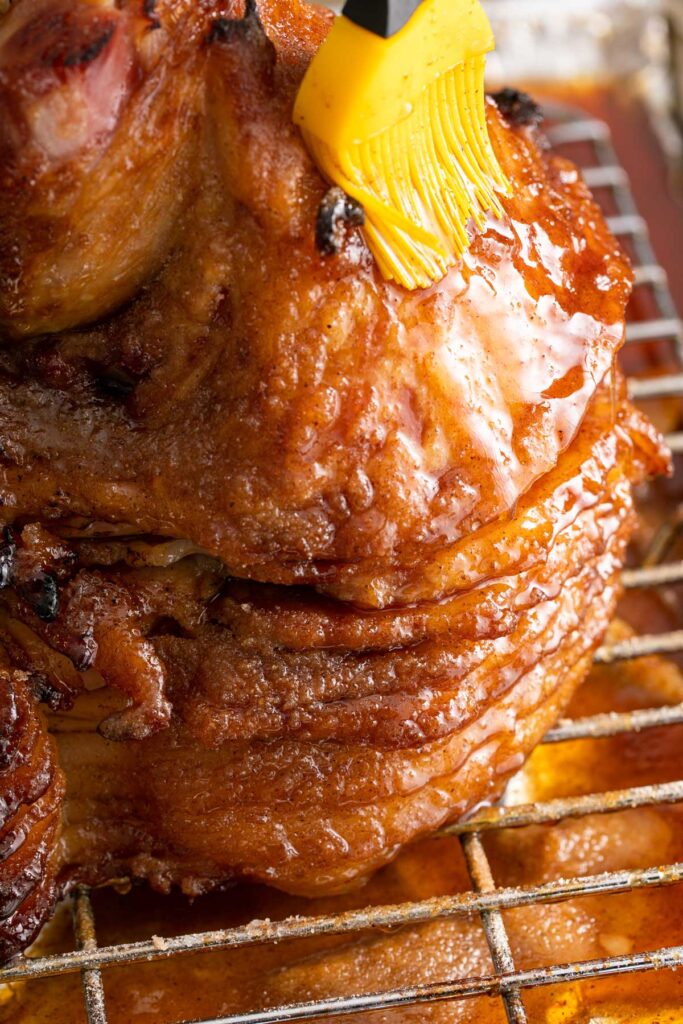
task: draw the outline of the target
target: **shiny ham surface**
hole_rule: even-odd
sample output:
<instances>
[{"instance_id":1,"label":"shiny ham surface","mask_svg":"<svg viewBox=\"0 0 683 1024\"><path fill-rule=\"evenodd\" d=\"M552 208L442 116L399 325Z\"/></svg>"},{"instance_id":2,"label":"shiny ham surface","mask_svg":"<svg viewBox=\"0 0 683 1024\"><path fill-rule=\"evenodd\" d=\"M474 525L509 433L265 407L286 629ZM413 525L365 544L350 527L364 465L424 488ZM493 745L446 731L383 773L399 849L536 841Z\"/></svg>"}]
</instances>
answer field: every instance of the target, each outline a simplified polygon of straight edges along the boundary
<instances>
[{"instance_id":1,"label":"shiny ham surface","mask_svg":"<svg viewBox=\"0 0 683 1024\"><path fill-rule=\"evenodd\" d=\"M633 276L576 169L548 153L507 93L487 108L492 141L512 186L502 220L491 220L460 265L428 291L409 293L382 280L362 240L362 211L327 189L291 123L291 108L303 71L330 24L330 15L298 1L110 3L16 0L0 25L0 332L0 639L7 653L6 690L27 709L1 736L9 757L0 785L16 791L27 825L23 843L0 846L0 869L13 885L42 836L43 861L21 903L4 919L5 956L29 942L57 890L131 875L196 894L244 876L304 895L341 891L364 880L408 843L499 794L581 683L613 612L633 517L631 487L669 466L660 436L629 403L616 364ZM16 788L14 752L33 735L50 770L41 786ZM38 701L46 703L61 770L56 767Z\"/></svg>"}]
</instances>

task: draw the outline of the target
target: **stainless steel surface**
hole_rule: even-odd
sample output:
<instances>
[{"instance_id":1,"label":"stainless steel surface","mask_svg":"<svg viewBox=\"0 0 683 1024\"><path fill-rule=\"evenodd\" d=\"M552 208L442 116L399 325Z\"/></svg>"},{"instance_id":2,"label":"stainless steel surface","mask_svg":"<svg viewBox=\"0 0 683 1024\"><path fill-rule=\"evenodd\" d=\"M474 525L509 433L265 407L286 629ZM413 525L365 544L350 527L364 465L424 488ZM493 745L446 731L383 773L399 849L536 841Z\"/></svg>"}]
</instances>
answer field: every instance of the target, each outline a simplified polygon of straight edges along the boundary
<instances>
[{"instance_id":1,"label":"stainless steel surface","mask_svg":"<svg viewBox=\"0 0 683 1024\"><path fill-rule=\"evenodd\" d=\"M526 805L485 808L468 820L442 829L439 835L460 837L472 883L472 891L447 897L310 918L292 918L278 922L255 921L245 927L98 948L92 907L87 890L79 889L73 897L73 917L78 950L64 954L20 958L0 970L0 983L80 972L89 1024L108 1024L102 971L113 966L180 957L187 953L249 946L314 936L350 934L378 928L384 929L442 918L480 914L489 945L495 972L491 975L350 997L342 997L184 1024L271 1024L492 995L502 998L510 1022L524 1024L527 1020L523 994L526 989L585 979L683 966L683 946L522 971L515 967L501 911L516 907L555 903L572 897L657 888L683 882L683 864L570 878L523 888L497 888L480 836L483 832L565 820L591 814L607 814L628 808L683 802L683 780L664 784L567 798ZM638 285L650 288L657 304L657 315L651 322L631 326L629 335L645 343L664 338L673 341L683 368L683 334L663 270L657 264L645 226L639 217L624 173L619 166L606 126L599 121L562 114L563 123L551 132L554 145L591 144L595 161L585 172L593 187L608 188L619 213L614 227L629 234L638 259ZM683 705L601 716L575 721L562 721L545 737L546 744L606 736L683 723ZM627 589L662 587L683 582L683 563L655 564L665 559L673 537L683 529L683 517L676 518L658 537L643 567L623 574ZM683 631L631 639L602 647L597 659L604 663L652 654L683 651ZM631 381L631 393L638 398L683 395L683 372L666 377Z\"/></svg>"}]
</instances>

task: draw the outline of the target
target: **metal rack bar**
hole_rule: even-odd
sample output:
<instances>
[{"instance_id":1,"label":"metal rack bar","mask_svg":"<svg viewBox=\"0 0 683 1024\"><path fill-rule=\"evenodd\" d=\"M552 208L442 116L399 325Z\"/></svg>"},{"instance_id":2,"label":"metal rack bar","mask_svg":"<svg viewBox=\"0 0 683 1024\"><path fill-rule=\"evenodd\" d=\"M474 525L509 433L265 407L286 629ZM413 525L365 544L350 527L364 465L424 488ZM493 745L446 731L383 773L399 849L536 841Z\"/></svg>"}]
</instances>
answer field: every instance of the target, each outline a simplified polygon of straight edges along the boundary
<instances>
[{"instance_id":1,"label":"metal rack bar","mask_svg":"<svg viewBox=\"0 0 683 1024\"><path fill-rule=\"evenodd\" d=\"M646 656L679 653L683 651L683 629L659 634L636 636L620 642L604 645L596 652L595 659L597 664L608 665L620 661L631 660Z\"/></svg>"},{"instance_id":2,"label":"metal rack bar","mask_svg":"<svg viewBox=\"0 0 683 1024\"><path fill-rule=\"evenodd\" d=\"M467 846L468 863L476 865L473 871L476 892L451 897L309 919L294 918L280 923L255 922L242 928L98 949L94 936L94 920L87 892L81 888L76 895L76 916L80 953L63 954L31 960L24 958L0 971L0 982L79 971L94 978L89 988L101 1002L101 967L166 958L182 953L231 948L326 934L336 934L376 927L382 928L471 913L490 914L498 910L541 903L549 903L577 896L672 884L683 881L683 863L641 871L615 872L518 889L492 889L482 859L481 843ZM454 824L442 830L440 835L478 836L478 832L551 823L592 814L610 813L637 807L683 802L683 782L679 782L517 806L489 808L467 821ZM95 1024L107 1018L93 1016Z\"/></svg>"},{"instance_id":3,"label":"metal rack bar","mask_svg":"<svg viewBox=\"0 0 683 1024\"><path fill-rule=\"evenodd\" d=\"M88 890L80 886L75 892L73 897L72 914L74 931L78 946L85 954L90 954L97 949L96 929L93 909ZM88 1024L107 1024L107 1019L103 981L99 968L95 967L83 967L82 972L82 984Z\"/></svg>"},{"instance_id":4,"label":"metal rack bar","mask_svg":"<svg viewBox=\"0 0 683 1024\"><path fill-rule=\"evenodd\" d=\"M487 909L480 912L481 919L495 970L498 976L512 976L515 972L515 966L509 940L500 909ZM461 843L467 867L475 893L495 893L495 883L489 862L479 832L462 835ZM527 1024L527 1016L518 986L512 985L500 989L509 1024Z\"/></svg>"},{"instance_id":5,"label":"metal rack bar","mask_svg":"<svg viewBox=\"0 0 683 1024\"><path fill-rule=\"evenodd\" d=\"M660 319L641 323L637 322L627 325L626 334L626 341L630 344L653 340L662 340L671 339L679 341L683 335L683 323L677 319Z\"/></svg>"},{"instance_id":6,"label":"metal rack bar","mask_svg":"<svg viewBox=\"0 0 683 1024\"><path fill-rule=\"evenodd\" d=\"M668 286L668 276L661 266L655 264L647 266L640 266L634 269L634 282L636 287L643 287L649 285L661 285Z\"/></svg>"},{"instance_id":7,"label":"metal rack bar","mask_svg":"<svg viewBox=\"0 0 683 1024\"><path fill-rule=\"evenodd\" d=\"M583 177L586 184L589 188L594 190L600 188L615 188L624 186L628 187L629 182L628 176L623 168L617 164L607 166L601 166L586 168L583 172Z\"/></svg>"},{"instance_id":8,"label":"metal rack bar","mask_svg":"<svg viewBox=\"0 0 683 1024\"><path fill-rule=\"evenodd\" d=\"M550 106L550 114L560 122L546 130L546 136L554 148L571 144L592 143L597 151L599 144L611 143L610 131L606 123L600 120L587 117L566 117L562 108ZM598 159L598 167L621 167L615 151L612 159ZM581 169L583 173L591 172L595 169L590 165Z\"/></svg>"},{"instance_id":9,"label":"metal rack bar","mask_svg":"<svg viewBox=\"0 0 683 1024\"><path fill-rule=\"evenodd\" d=\"M683 724L683 704L621 713L605 713L583 719L563 720L544 737L543 744L549 744L588 739L608 738L628 733L636 733L649 729Z\"/></svg>"},{"instance_id":10,"label":"metal rack bar","mask_svg":"<svg viewBox=\"0 0 683 1024\"><path fill-rule=\"evenodd\" d=\"M651 566L631 570L627 570L622 573L622 584L627 589L641 589L673 584L683 582L683 560L671 563Z\"/></svg>"},{"instance_id":11,"label":"metal rack bar","mask_svg":"<svg viewBox=\"0 0 683 1024\"><path fill-rule=\"evenodd\" d=\"M593 815L607 814L647 806L683 803L683 781L568 797L530 804L505 806L498 805L484 809L468 819L445 826L436 835L443 836L461 835L472 832L497 830L503 828L521 828L533 825L555 824L565 820Z\"/></svg>"},{"instance_id":12,"label":"metal rack bar","mask_svg":"<svg viewBox=\"0 0 683 1024\"><path fill-rule=\"evenodd\" d=\"M622 215L607 218L607 223L609 228L614 235L618 237L642 237L647 234L648 229L645 220L640 215L634 214L620 214Z\"/></svg>"},{"instance_id":13,"label":"metal rack bar","mask_svg":"<svg viewBox=\"0 0 683 1024\"><path fill-rule=\"evenodd\" d=\"M683 453L683 432L677 432L667 435L666 439L671 451L675 454L679 454Z\"/></svg>"},{"instance_id":14,"label":"metal rack bar","mask_svg":"<svg viewBox=\"0 0 683 1024\"><path fill-rule=\"evenodd\" d=\"M683 373L642 379L633 379L628 380L629 394L633 400L638 401L660 398L683 396Z\"/></svg>"},{"instance_id":15,"label":"metal rack bar","mask_svg":"<svg viewBox=\"0 0 683 1024\"><path fill-rule=\"evenodd\" d=\"M340 914L287 918L281 921L255 921L243 926L163 939L157 937L147 940L33 958L20 957L0 970L0 983L50 977L137 963L149 963L173 958L185 954L233 949L332 935L345 935L376 929L381 930L451 918L466 917L491 911L513 909L541 904L550 905L575 898L665 887L683 882L683 862L664 867L617 871L558 880L530 886L497 888L490 892L468 892L393 905L377 905Z\"/></svg>"},{"instance_id":16,"label":"metal rack bar","mask_svg":"<svg viewBox=\"0 0 683 1024\"><path fill-rule=\"evenodd\" d=\"M75 890L72 907L77 949L72 952L32 958L22 957L0 970L0 983L81 972L88 1024L107 1024L102 970L110 967L172 958L185 953L245 947L259 944L396 927L445 918L480 915L491 953L494 973L486 977L453 979L437 984L291 1005L185 1024L270 1024L491 995L500 997L513 1024L527 1022L521 994L527 989L587 979L683 966L683 947L521 971L516 971L501 912L518 907L546 905L567 899L683 884L683 863L634 871L617 871L560 880L521 888L497 888L481 837L482 832L554 823L591 814L607 814L638 807L683 803L683 780L663 784L578 796L526 805L485 808L468 820L441 829L441 837L458 836L472 881L472 891L451 896L307 918L296 917L277 922L255 921L242 927L176 937L98 947L92 903L86 888ZM585 181L593 189L609 189L616 213L611 219L612 229L628 239L636 255L635 286L651 288L658 311L652 320L628 325L628 342L642 344L671 339L683 366L683 327L669 290L667 276L657 261L605 123L589 118L568 117L559 112L561 122L547 132L554 145L590 144L597 162L584 170ZM560 722L543 739L548 744L587 739L599 739L639 730L683 725L683 704ZM683 630L604 644L596 658L602 665L653 654L683 652ZM683 562L654 566L649 559L643 567L624 572L623 583L629 589L667 586L683 583ZM633 399L683 398L683 372L628 382ZM676 525L659 538L651 558L665 557ZM674 450L683 452L683 432L669 436Z\"/></svg>"}]
</instances>

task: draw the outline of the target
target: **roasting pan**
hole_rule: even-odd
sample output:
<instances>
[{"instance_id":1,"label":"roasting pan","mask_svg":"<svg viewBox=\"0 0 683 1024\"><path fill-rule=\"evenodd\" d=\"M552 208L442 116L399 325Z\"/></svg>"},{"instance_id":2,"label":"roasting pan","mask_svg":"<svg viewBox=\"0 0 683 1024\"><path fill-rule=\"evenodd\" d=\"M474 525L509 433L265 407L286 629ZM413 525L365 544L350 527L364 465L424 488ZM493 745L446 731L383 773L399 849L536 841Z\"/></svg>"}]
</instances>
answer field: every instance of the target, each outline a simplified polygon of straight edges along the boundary
<instances>
[{"instance_id":1,"label":"roasting pan","mask_svg":"<svg viewBox=\"0 0 683 1024\"><path fill-rule=\"evenodd\" d=\"M479 914L490 950L493 969L487 976L463 977L422 986L384 990L378 977L376 992L280 1006L263 1011L211 1018L191 1024L272 1024L354 1014L489 996L502 1000L509 1022L534 1024L525 1007L525 995L532 989L562 983L683 967L683 945L592 960L521 969L514 961L503 914L512 908L545 905L576 897L661 888L683 882L683 863L565 878L522 889L499 887L485 849L485 833L542 824L549 826L590 815L607 815L625 809L683 803L683 762L679 781L527 804L514 802L514 779L501 806L481 809L471 820L447 827L442 833L459 838L470 877L471 891L447 897L371 907L342 914L291 918L275 922L259 921L237 928L111 945L98 946L96 917L90 891L81 887L69 898L76 948L69 953L24 955L0 970L0 983L23 982L38 985L45 977L80 973L85 1013L89 1024L105 1024L109 1020L104 983L106 970L135 963L174 959L181 978L185 955L322 936L349 936L444 918ZM647 294L648 316L629 323L626 345L653 352L652 370L630 377L629 388L635 402L654 402L683 397L683 327L664 268L657 262L646 221L641 217L606 123L569 107L553 106L548 134L552 146L581 165L587 182L606 206L613 232L625 242L634 255L637 296ZM556 745L586 738L598 740L625 734L683 725L683 704L562 721L545 737L544 743ZM672 561L670 553L683 532L683 516L677 513L661 523L642 561L624 572L626 590L659 589L683 583L683 561ZM679 630L640 635L601 647L596 661L607 664L654 654L683 655L683 614ZM683 430L667 436L682 475ZM490 7L505 7L505 0Z\"/></svg>"}]
</instances>

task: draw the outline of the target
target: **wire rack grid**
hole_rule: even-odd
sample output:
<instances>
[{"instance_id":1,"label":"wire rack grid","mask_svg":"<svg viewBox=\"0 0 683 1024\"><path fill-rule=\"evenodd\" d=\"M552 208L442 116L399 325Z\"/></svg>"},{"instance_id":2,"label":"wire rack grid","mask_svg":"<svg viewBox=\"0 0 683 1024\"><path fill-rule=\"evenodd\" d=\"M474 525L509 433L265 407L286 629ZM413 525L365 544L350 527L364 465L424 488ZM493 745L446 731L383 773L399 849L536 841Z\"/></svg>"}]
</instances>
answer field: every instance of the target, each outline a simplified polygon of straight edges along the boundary
<instances>
[{"instance_id":1,"label":"wire rack grid","mask_svg":"<svg viewBox=\"0 0 683 1024\"><path fill-rule=\"evenodd\" d=\"M497 887L481 837L487 831L543 824L646 806L683 803L683 781L572 797L525 805L501 805L480 810L473 818L442 828L441 835L459 836L472 885L471 892L323 916L298 917L209 932L98 947L93 906L87 888L78 888L71 896L76 950L62 954L20 957L0 970L0 983L80 972L88 1024L109 1024L102 971L115 966L179 957L183 954L220 950L326 935L343 935L479 913L494 965L492 974L362 995L333 998L181 1024L276 1024L490 995L502 999L510 1024L528 1024L523 996L524 990L574 981L683 966L683 946L527 970L516 968L501 912L514 908L560 902L574 897L650 889L683 882L683 863L634 871L617 871L566 879L520 888ZM614 215L609 218L613 232L626 240L635 254L636 287L651 289L656 309L655 317L628 325L627 343L671 343L681 372L629 380L631 396L636 400L683 397L683 323L678 316L663 268L657 264L645 223L638 212L625 171L620 165L606 125L601 121L560 109L552 111L554 125L547 132L553 145L571 153L572 146L591 153L589 160L576 156L589 187L608 193ZM683 705L559 721L542 742L556 744L583 738L597 739L651 728L683 724ZM683 562L662 563L675 533L683 531L683 517L666 527L641 567L623 573L626 589L649 588L683 582ZM600 648L595 659L603 665L652 654L683 653L683 629L672 632L639 636ZM674 433L667 438L674 452L683 452L683 433Z\"/></svg>"}]
</instances>

